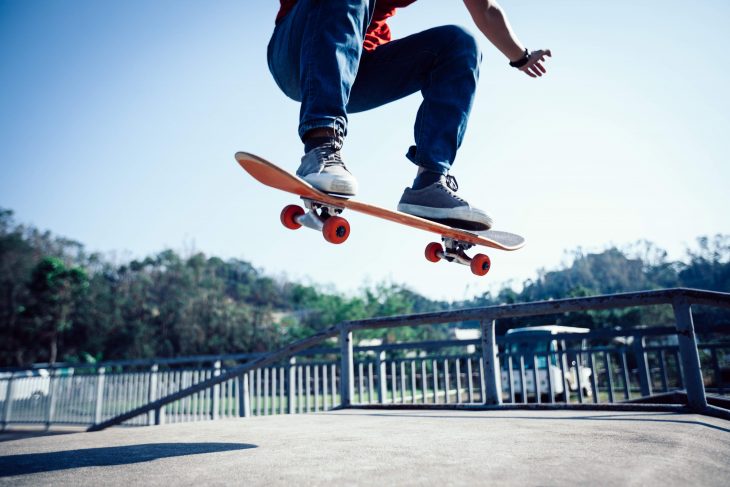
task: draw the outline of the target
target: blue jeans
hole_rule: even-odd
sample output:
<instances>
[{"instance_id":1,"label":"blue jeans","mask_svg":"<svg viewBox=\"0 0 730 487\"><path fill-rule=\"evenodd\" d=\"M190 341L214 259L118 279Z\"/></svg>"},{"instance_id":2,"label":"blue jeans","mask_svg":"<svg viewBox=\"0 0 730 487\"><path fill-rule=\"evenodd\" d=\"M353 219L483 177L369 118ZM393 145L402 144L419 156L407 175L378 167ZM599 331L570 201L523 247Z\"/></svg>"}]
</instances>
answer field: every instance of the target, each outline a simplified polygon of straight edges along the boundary
<instances>
[{"instance_id":1,"label":"blue jeans","mask_svg":"<svg viewBox=\"0 0 730 487\"><path fill-rule=\"evenodd\" d=\"M478 79L481 54L475 38L459 26L442 26L387 43L372 51L362 50L363 41L375 4L375 0L300 0L276 27L268 47L268 65L276 83L288 97L301 102L299 132L300 137L313 128L331 128L344 136L347 132L347 114L368 110L421 91L424 99L417 112L414 129L415 145L408 150L407 157L417 165L438 173L446 173L454 161L466 128Z\"/></svg>"}]
</instances>

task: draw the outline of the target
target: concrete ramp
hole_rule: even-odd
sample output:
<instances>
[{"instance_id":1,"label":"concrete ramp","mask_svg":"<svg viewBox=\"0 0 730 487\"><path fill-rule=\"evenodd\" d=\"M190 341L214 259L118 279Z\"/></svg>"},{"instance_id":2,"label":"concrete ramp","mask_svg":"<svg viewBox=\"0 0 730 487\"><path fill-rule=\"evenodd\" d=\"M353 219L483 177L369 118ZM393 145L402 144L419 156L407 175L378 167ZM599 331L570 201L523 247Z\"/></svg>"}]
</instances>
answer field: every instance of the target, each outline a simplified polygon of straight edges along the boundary
<instances>
[{"instance_id":1,"label":"concrete ramp","mask_svg":"<svg viewBox=\"0 0 730 487\"><path fill-rule=\"evenodd\" d=\"M95 433L83 433L23 439L0 443L0 485L165 485L373 485L475 484L524 485L598 484L603 485L727 485L730 478L730 422L699 415L667 413L578 411L456 411L410 410L388 411L356 409L306 415L290 415L138 428L117 428Z\"/></svg>"}]
</instances>

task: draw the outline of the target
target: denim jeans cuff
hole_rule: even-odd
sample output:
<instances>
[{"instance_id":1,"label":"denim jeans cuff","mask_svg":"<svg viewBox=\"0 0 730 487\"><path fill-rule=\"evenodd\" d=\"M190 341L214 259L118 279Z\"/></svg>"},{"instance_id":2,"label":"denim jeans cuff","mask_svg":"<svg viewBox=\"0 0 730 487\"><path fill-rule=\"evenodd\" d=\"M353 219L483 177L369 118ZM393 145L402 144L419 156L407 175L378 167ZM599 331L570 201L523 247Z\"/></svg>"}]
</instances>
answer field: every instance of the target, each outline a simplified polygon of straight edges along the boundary
<instances>
[{"instance_id":1,"label":"denim jeans cuff","mask_svg":"<svg viewBox=\"0 0 730 487\"><path fill-rule=\"evenodd\" d=\"M326 118L315 120L300 124L298 129L300 138L303 140L304 136L309 130L321 128L329 128L339 133L344 138L347 134L347 125L346 120L342 117L334 117L332 118Z\"/></svg>"},{"instance_id":2,"label":"denim jeans cuff","mask_svg":"<svg viewBox=\"0 0 730 487\"><path fill-rule=\"evenodd\" d=\"M409 147L406 157L408 159L417 166L422 167L427 170L439 173L446 175L448 172L451 164L443 163L430 163L426 161L420 161L418 155L417 147L414 145Z\"/></svg>"}]
</instances>

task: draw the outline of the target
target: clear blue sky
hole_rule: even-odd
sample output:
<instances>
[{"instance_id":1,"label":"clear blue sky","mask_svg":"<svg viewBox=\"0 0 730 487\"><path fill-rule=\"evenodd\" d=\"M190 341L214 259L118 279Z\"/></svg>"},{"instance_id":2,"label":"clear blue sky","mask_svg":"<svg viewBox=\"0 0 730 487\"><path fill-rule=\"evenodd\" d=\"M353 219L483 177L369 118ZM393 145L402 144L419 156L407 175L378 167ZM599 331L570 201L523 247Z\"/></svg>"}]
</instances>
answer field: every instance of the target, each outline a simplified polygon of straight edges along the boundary
<instances>
[{"instance_id":1,"label":"clear blue sky","mask_svg":"<svg viewBox=\"0 0 730 487\"><path fill-rule=\"evenodd\" d=\"M730 68L723 56L730 37L730 1L502 1L517 34L528 47L553 49L547 77L535 81L507 67L505 59L483 39L485 58L473 116L454 170L465 196L493 214L498 228L526 235L529 246L515 253L491 252L493 271L485 278L472 277L464 266L428 263L421 255L432 235L351 213L352 236L343 246L328 245L314 231L286 231L278 222L279 210L294 199L254 183L233 161L234 151L247 150L294 170L302 151L296 134L298 105L279 93L266 68L265 49L279 2L262 0L174 1L0 0L0 206L15 210L17 219L80 241L93 251L114 252L121 258L138 257L170 248L249 260L269 274L337 286L346 292L383 279L403 283L432 298L457 299L534 276L538 269L558 267L567 248L597 249L648 238L678 258L697 236L730 232L730 201L727 139L730 132ZM420 94L370 112L353 116L344 154L361 187L360 199L394 208L415 169L403 156L412 139L412 125ZM420 0L391 19L396 38L439 24L454 23L476 30L460 0Z\"/></svg>"}]
</instances>

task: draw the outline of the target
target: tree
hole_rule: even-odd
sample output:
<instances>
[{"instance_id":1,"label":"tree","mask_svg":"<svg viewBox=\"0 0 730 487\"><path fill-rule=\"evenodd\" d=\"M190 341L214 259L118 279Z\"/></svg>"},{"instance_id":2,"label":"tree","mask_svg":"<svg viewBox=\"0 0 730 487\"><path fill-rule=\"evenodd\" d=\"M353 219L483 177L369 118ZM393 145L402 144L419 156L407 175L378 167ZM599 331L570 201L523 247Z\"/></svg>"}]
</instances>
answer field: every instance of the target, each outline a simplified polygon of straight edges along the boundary
<instances>
[{"instance_id":1,"label":"tree","mask_svg":"<svg viewBox=\"0 0 730 487\"><path fill-rule=\"evenodd\" d=\"M14 224L11 211L0 208L0 335L4 338L0 347L0 363L11 363L22 364L24 360L24 344L31 338L23 328L22 318L28 293L26 282L32 268L34 257L34 249L25 239L21 229Z\"/></svg>"},{"instance_id":2,"label":"tree","mask_svg":"<svg viewBox=\"0 0 730 487\"><path fill-rule=\"evenodd\" d=\"M53 363L57 361L59 334L72 328L73 322L69 319L81 292L88 287L88 279L85 271L79 267L67 268L59 258L53 257L45 257L34 267L28 288L31 305L28 309L29 320L32 324L37 337L48 341L48 362Z\"/></svg>"}]
</instances>

